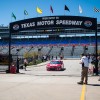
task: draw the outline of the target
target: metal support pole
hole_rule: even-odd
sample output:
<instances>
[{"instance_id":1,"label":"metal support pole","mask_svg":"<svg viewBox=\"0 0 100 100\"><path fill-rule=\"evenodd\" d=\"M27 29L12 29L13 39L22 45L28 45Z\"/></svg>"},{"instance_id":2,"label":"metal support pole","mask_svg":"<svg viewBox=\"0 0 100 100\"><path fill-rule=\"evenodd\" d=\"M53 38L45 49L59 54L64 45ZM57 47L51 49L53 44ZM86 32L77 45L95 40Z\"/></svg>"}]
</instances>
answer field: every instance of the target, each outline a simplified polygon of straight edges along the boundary
<instances>
[{"instance_id":1,"label":"metal support pole","mask_svg":"<svg viewBox=\"0 0 100 100\"><path fill-rule=\"evenodd\" d=\"M95 65L96 71L96 75L98 75L98 58L97 60L98 54L98 44L97 31L97 18L96 20L96 26L95 37L95 41L96 39L95 43L95 47L96 45L95 50L96 61Z\"/></svg>"},{"instance_id":2,"label":"metal support pole","mask_svg":"<svg viewBox=\"0 0 100 100\"><path fill-rule=\"evenodd\" d=\"M19 73L19 60L18 55L19 49L17 49L17 65L16 63L17 67L17 71L15 72Z\"/></svg>"},{"instance_id":3,"label":"metal support pole","mask_svg":"<svg viewBox=\"0 0 100 100\"><path fill-rule=\"evenodd\" d=\"M19 73L19 59L17 54L17 71L15 72Z\"/></svg>"},{"instance_id":4,"label":"metal support pole","mask_svg":"<svg viewBox=\"0 0 100 100\"><path fill-rule=\"evenodd\" d=\"M9 62L8 69L8 73L10 73L11 60L11 32L9 30Z\"/></svg>"}]
</instances>

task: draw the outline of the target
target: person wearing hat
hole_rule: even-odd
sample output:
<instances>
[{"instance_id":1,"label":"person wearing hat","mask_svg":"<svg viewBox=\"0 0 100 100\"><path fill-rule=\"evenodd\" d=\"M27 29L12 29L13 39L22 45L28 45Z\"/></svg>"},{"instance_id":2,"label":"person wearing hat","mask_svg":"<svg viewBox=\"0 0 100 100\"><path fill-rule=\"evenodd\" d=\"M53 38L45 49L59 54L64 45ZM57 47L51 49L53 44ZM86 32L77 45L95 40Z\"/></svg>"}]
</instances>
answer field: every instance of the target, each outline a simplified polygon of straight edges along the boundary
<instances>
[{"instance_id":1,"label":"person wearing hat","mask_svg":"<svg viewBox=\"0 0 100 100\"><path fill-rule=\"evenodd\" d=\"M87 84L88 82L88 72L89 64L89 60L87 56L88 55L82 54L81 61L80 59L80 63L82 66L81 77L81 81L77 83L80 84Z\"/></svg>"}]
</instances>

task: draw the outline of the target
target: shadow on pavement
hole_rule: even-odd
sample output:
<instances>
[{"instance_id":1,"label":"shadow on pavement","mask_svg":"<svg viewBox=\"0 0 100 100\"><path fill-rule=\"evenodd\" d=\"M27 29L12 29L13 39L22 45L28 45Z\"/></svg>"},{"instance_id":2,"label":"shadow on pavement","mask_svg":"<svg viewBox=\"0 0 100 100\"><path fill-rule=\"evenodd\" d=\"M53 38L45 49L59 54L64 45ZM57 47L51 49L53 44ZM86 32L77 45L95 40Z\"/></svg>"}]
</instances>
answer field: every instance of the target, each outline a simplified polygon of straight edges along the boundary
<instances>
[{"instance_id":1,"label":"shadow on pavement","mask_svg":"<svg viewBox=\"0 0 100 100\"><path fill-rule=\"evenodd\" d=\"M71 75L63 74L65 75L53 74L47 74L49 75L45 74L43 75L41 74L34 74L34 76L61 76L74 77L80 77L80 75Z\"/></svg>"},{"instance_id":2,"label":"shadow on pavement","mask_svg":"<svg viewBox=\"0 0 100 100\"><path fill-rule=\"evenodd\" d=\"M100 86L100 84L88 84L86 85L95 86Z\"/></svg>"}]
</instances>

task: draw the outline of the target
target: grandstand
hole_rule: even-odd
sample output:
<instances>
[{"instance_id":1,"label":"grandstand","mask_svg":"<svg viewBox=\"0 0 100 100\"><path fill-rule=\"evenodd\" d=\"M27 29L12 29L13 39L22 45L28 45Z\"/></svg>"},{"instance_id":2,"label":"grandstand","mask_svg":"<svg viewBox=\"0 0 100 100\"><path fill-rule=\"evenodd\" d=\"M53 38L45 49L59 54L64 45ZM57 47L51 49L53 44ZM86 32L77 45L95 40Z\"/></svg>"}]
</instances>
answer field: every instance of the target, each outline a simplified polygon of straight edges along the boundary
<instances>
[{"instance_id":1,"label":"grandstand","mask_svg":"<svg viewBox=\"0 0 100 100\"><path fill-rule=\"evenodd\" d=\"M93 31L82 29L70 28L72 29L62 29L54 30L56 29L42 30L35 30L31 31L29 30L20 32L16 34L13 33L12 35L11 46L11 54L14 55L18 54L22 59L23 57L23 55L28 52L38 52L39 48L40 50L42 55L50 55L55 57L56 56L60 56L58 55L63 54L64 56L64 58L73 57L80 57L80 54L83 53L87 52L88 53L95 53L95 35ZM0 53L3 54L8 54L8 50L9 36L9 27L1 26L0 27ZM99 22L97 26L98 36L98 50L100 50L100 26ZM63 50L60 49L63 47Z\"/></svg>"},{"instance_id":2,"label":"grandstand","mask_svg":"<svg viewBox=\"0 0 100 100\"><path fill-rule=\"evenodd\" d=\"M16 55L20 58L23 58L26 53L36 52L40 55L38 55L40 58L45 55L47 56L51 56L55 57L58 56L58 57L62 56L65 58L69 58L69 57L73 58L77 58L81 56L79 55L82 53L96 53L96 49L95 49L97 46L96 40L98 40L98 51L100 48L100 23L96 24L96 20L95 18L84 17L74 16L47 16L43 17L40 17L27 19L10 23L10 27L0 26L0 53L3 54L9 54ZM96 26L97 24L97 38L95 35ZM11 47L9 51L9 49L10 45ZM11 33L11 37L9 37L10 35ZM11 40L10 42L9 44L9 40Z\"/></svg>"}]
</instances>

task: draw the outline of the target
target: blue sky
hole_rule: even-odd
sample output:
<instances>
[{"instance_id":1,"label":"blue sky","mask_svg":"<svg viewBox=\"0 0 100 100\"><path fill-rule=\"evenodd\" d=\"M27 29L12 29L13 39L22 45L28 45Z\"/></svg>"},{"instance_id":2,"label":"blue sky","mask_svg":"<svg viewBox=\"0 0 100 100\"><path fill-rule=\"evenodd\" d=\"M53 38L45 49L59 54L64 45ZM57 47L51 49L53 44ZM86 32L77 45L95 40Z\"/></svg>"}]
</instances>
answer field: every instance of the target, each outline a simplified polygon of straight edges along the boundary
<instances>
[{"instance_id":1,"label":"blue sky","mask_svg":"<svg viewBox=\"0 0 100 100\"><path fill-rule=\"evenodd\" d=\"M100 12L94 12L93 9L95 7L99 9L100 9L100 0L0 0L0 11L1 9L0 18L0 25L4 24L2 25L6 26L10 24L8 23L15 21L11 16L12 12L16 15L16 21L21 20L25 19L24 18L24 14L24 10L27 10L28 12L28 16L25 17L26 18L30 18L46 16L50 16L63 15L65 14L67 17L67 15L74 16L81 16L92 17L97 18L97 21L100 22ZM37 6L42 9L43 13L41 14L37 14L36 9ZM54 12L52 15L50 12L50 4L52 7ZM64 7L65 5L69 8L70 12L64 10ZM79 11L79 5L80 5L83 11L80 15Z\"/></svg>"}]
</instances>

